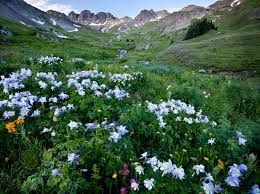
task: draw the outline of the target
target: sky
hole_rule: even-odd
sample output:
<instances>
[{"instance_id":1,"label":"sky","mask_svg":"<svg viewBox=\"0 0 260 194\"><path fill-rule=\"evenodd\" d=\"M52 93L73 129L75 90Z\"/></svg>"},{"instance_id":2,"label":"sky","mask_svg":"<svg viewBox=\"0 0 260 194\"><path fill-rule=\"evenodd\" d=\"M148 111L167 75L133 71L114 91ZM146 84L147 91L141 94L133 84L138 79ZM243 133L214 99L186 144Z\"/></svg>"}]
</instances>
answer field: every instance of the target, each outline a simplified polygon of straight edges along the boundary
<instances>
[{"instance_id":1,"label":"sky","mask_svg":"<svg viewBox=\"0 0 260 194\"><path fill-rule=\"evenodd\" d=\"M58 11L67 14L71 11L78 13L83 10L89 10L92 12L96 13L101 11L106 12L111 12L114 16L118 17L122 17L126 16L135 17L141 10L146 9L153 9L156 11L165 9L171 12L179 10L184 7L188 5L193 4L207 7L209 5L215 2L217 0L24 0L28 3L44 11L50 10L50 9Z\"/></svg>"}]
</instances>

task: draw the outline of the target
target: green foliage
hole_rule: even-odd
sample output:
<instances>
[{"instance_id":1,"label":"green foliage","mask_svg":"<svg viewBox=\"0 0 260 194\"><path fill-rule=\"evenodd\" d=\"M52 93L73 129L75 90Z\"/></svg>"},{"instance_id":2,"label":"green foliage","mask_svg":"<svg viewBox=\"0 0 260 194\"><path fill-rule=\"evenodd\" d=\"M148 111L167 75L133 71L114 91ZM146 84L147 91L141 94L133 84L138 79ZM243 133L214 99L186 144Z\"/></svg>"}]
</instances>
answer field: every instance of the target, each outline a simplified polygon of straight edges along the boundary
<instances>
[{"instance_id":1,"label":"green foliage","mask_svg":"<svg viewBox=\"0 0 260 194\"><path fill-rule=\"evenodd\" d=\"M212 21L206 18L202 18L194 21L192 23L189 27L185 37L184 40L186 40L197 37L206 33L211 30L216 30L217 28L213 23Z\"/></svg>"}]
</instances>

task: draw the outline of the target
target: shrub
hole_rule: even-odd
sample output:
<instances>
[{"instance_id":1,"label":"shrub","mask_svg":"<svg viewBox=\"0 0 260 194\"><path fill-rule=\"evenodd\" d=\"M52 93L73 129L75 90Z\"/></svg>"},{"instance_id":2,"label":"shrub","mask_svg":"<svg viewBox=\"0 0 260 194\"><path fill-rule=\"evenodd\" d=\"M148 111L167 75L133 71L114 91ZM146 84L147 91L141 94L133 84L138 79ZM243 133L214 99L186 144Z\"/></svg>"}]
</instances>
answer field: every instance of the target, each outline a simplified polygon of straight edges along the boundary
<instances>
[{"instance_id":1,"label":"shrub","mask_svg":"<svg viewBox=\"0 0 260 194\"><path fill-rule=\"evenodd\" d=\"M208 32L209 31L213 29L213 30L217 30L217 28L213 23L212 21L206 18L202 18L202 19L195 20L189 27L184 39L185 40L197 37Z\"/></svg>"}]
</instances>

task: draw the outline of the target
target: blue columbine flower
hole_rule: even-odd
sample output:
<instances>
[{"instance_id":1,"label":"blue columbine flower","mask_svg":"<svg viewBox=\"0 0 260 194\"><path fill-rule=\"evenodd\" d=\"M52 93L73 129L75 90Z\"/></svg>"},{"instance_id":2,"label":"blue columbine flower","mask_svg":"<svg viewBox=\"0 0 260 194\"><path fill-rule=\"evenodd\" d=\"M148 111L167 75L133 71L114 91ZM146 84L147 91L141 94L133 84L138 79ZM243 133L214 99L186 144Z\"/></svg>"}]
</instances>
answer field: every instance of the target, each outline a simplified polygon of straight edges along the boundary
<instances>
[{"instance_id":1,"label":"blue columbine flower","mask_svg":"<svg viewBox=\"0 0 260 194\"><path fill-rule=\"evenodd\" d=\"M259 185L255 184L255 186L254 184L249 192L251 194L260 194L260 192Z\"/></svg>"},{"instance_id":2,"label":"blue columbine flower","mask_svg":"<svg viewBox=\"0 0 260 194\"><path fill-rule=\"evenodd\" d=\"M77 160L79 157L80 156L74 153L69 153L71 154L68 154L67 158L68 156L68 162L71 164L75 165L77 162Z\"/></svg>"},{"instance_id":3,"label":"blue columbine flower","mask_svg":"<svg viewBox=\"0 0 260 194\"><path fill-rule=\"evenodd\" d=\"M62 174L57 170L59 169L53 169L52 172L52 176L56 176L54 177L58 176L62 176Z\"/></svg>"}]
</instances>

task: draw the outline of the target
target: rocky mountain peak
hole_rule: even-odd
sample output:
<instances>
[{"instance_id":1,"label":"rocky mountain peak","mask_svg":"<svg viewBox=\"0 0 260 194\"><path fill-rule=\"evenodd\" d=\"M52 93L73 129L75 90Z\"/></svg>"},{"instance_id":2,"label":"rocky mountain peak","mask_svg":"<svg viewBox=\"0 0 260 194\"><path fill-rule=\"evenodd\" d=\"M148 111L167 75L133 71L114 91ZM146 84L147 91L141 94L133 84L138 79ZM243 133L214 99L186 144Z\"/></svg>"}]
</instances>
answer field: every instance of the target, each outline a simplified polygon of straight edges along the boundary
<instances>
[{"instance_id":1,"label":"rocky mountain peak","mask_svg":"<svg viewBox=\"0 0 260 194\"><path fill-rule=\"evenodd\" d=\"M216 11L230 11L232 8L237 6L244 2L246 0L220 0L216 2L208 7L209 10Z\"/></svg>"},{"instance_id":2,"label":"rocky mountain peak","mask_svg":"<svg viewBox=\"0 0 260 194\"><path fill-rule=\"evenodd\" d=\"M205 11L206 9L206 8L199 6L195 5L191 4L193 5L189 5L183 8L181 11L188 11L186 12L195 11Z\"/></svg>"},{"instance_id":3,"label":"rocky mountain peak","mask_svg":"<svg viewBox=\"0 0 260 194\"><path fill-rule=\"evenodd\" d=\"M157 17L159 18L163 18L169 15L170 13L166 10L162 10L160 11L156 11Z\"/></svg>"},{"instance_id":4,"label":"rocky mountain peak","mask_svg":"<svg viewBox=\"0 0 260 194\"><path fill-rule=\"evenodd\" d=\"M46 13L51 16L56 17L62 18L66 18L67 16L63 13L56 11L52 10L48 10Z\"/></svg>"},{"instance_id":5,"label":"rocky mountain peak","mask_svg":"<svg viewBox=\"0 0 260 194\"><path fill-rule=\"evenodd\" d=\"M153 9L149 10L145 10L147 9L143 10L134 18L135 22L140 23L145 23L149 21L153 20L157 18L157 14L156 13Z\"/></svg>"},{"instance_id":6,"label":"rocky mountain peak","mask_svg":"<svg viewBox=\"0 0 260 194\"><path fill-rule=\"evenodd\" d=\"M77 21L79 17L79 14L78 14L73 11L72 11L68 14L68 18L73 21Z\"/></svg>"}]
</instances>

